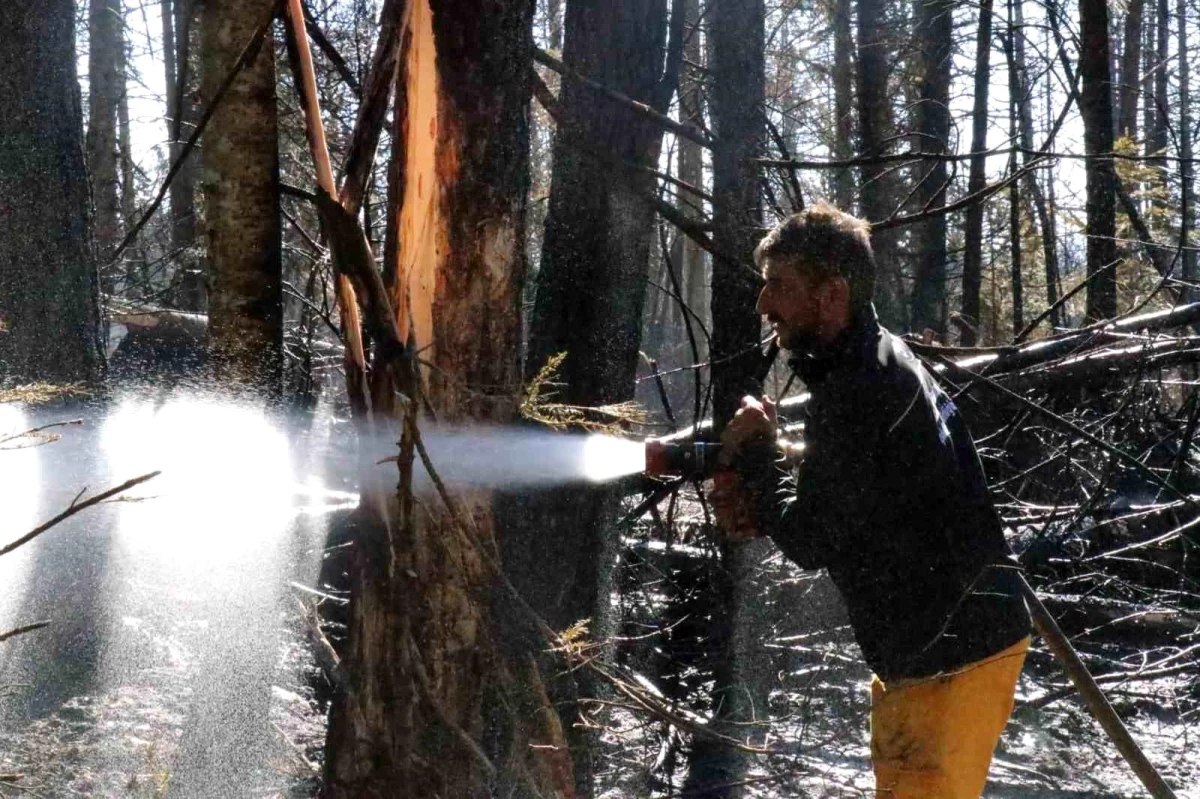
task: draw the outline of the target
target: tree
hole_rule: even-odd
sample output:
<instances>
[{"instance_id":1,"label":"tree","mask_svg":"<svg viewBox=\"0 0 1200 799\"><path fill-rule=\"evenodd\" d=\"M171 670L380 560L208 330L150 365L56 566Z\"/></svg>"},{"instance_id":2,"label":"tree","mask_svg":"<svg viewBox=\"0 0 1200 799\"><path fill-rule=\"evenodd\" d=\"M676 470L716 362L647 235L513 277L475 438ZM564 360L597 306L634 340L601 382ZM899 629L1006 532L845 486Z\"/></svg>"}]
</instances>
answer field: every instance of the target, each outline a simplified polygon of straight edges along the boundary
<instances>
[{"instance_id":1,"label":"tree","mask_svg":"<svg viewBox=\"0 0 1200 799\"><path fill-rule=\"evenodd\" d=\"M278 192L278 143L274 51L269 37L231 86L206 130L203 184L211 291L209 302L209 348L215 357L216 374L226 379L277 391L282 355L281 237ZM275 6L274 0L255 0L243 3L230 0L206 0L202 12L202 96L212 99L246 45Z\"/></svg>"},{"instance_id":2,"label":"tree","mask_svg":"<svg viewBox=\"0 0 1200 799\"><path fill-rule=\"evenodd\" d=\"M599 406L631 400L634 395L654 221L651 203L657 192L656 178L645 167L657 168L663 132L659 125L581 81L565 75L557 103L551 188L528 343L526 378L531 380L553 356L566 352L555 401L578 406ZM616 533L613 527L620 496L609 487L521 493L506 500L506 507L526 521L508 530L506 564L516 586L542 611L553 628L562 629L584 618L592 618L592 633L604 635ZM566 69L664 112L677 86L683 43L684 3L675 5L669 51L666 0L568 0L565 7L563 61ZM575 763L576 791L589 796L595 764L588 752L596 735L574 724L567 730ZM599 690L585 674L551 683L550 694L568 719L575 715L575 699ZM572 536L546 536L546 529L572 529Z\"/></svg>"},{"instance_id":3,"label":"tree","mask_svg":"<svg viewBox=\"0 0 1200 799\"><path fill-rule=\"evenodd\" d=\"M888 61L889 52L887 3L882 0L857 0L858 57L857 84L858 127L861 155L869 157L880 156L885 152L892 132L891 100L887 81L892 69ZM896 252L895 233L889 230L876 230L871 237L876 256L878 277L874 301L885 324L904 327L906 322ZM868 162L861 166L860 189L860 207L862 216L871 222L879 222L891 216L893 211L895 178L888 165Z\"/></svg>"},{"instance_id":4,"label":"tree","mask_svg":"<svg viewBox=\"0 0 1200 799\"><path fill-rule=\"evenodd\" d=\"M448 513L436 496L416 506L375 470L364 504L351 572L353 590L345 664L350 689L335 700L327 745L326 797L392 796L400 788L406 796L570 796L573 780L556 713L547 703L535 658L548 642L531 647L532 625L494 569L500 557L507 560L509 520L496 512L489 493L459 495L466 513ZM520 296L525 269L524 228L527 193L532 1L419 0L407 5L398 73L404 101L402 191L398 192L398 244L391 297L397 341L409 341L431 366L419 378L424 387L391 385L408 391L414 411L419 389L440 418L452 423L505 423L514 416L519 389ZM386 372L396 353L381 348L372 367ZM376 418L380 430L388 429L387 418Z\"/></svg>"},{"instance_id":5,"label":"tree","mask_svg":"<svg viewBox=\"0 0 1200 799\"><path fill-rule=\"evenodd\" d=\"M917 110L918 150L942 155L949 150L950 120L949 94L951 61L953 54L953 3L948 0L918 0L915 27L919 44L920 84L920 99ZM911 327L916 330L931 328L944 334L947 247L946 246L946 215L938 214L920 225L918 233L918 251L912 300ZM921 163L922 177L915 189L918 205L923 211L945 205L947 178L947 163L943 160Z\"/></svg>"},{"instance_id":6,"label":"tree","mask_svg":"<svg viewBox=\"0 0 1200 799\"><path fill-rule=\"evenodd\" d=\"M835 122L836 127L834 157L838 159L849 159L852 155L854 58L855 54L851 22L851 0L834 0L833 7L834 63L833 73ZM837 206L848 213L852 212L854 192L853 172L848 169L839 169L834 176L833 196Z\"/></svg>"},{"instance_id":7,"label":"tree","mask_svg":"<svg viewBox=\"0 0 1200 799\"><path fill-rule=\"evenodd\" d=\"M11 8L0 44L0 195L5 198L4 224L0 226L0 380L42 380L72 382L97 378L103 371L99 299L99 280L89 241L89 197L83 155L82 112L74 64L75 28L74 5L68 0L52 0L41 4L20 4ZM53 333L46 328L53 321Z\"/></svg>"},{"instance_id":8,"label":"tree","mask_svg":"<svg viewBox=\"0 0 1200 799\"><path fill-rule=\"evenodd\" d=\"M712 383L714 435L719 435L738 407L744 394L761 394L762 355L758 347L762 322L754 309L760 285L750 266L762 225L760 171L755 160L761 153L765 124L765 4L760 0L724 1L709 6L709 65L713 76L710 105L715 144L713 150L713 245L723 256L713 259L712 321ZM749 577L758 549L723 543L713 582L707 645L713 668L713 685L709 701L715 730L740 740L749 733L743 725L753 717L755 703L748 699L747 686L754 683L738 631L747 614ZM733 796L746 768L746 756L721 742L706 738L694 739L683 795L716 797Z\"/></svg>"},{"instance_id":9,"label":"tree","mask_svg":"<svg viewBox=\"0 0 1200 799\"><path fill-rule=\"evenodd\" d=\"M195 113L188 86L195 81L188 67L193 52L188 43L191 37L194 3L190 0L160 0L164 62L168 153L171 163L178 159L182 150L182 141L189 133L183 122L192 123ZM169 186L170 249L179 256L181 264L175 301L181 309L191 311L204 311L206 307L203 267L187 252L196 237L195 189L196 165L202 154L194 150Z\"/></svg>"},{"instance_id":10,"label":"tree","mask_svg":"<svg viewBox=\"0 0 1200 799\"><path fill-rule=\"evenodd\" d=\"M974 79L974 101L972 119L971 159L967 193L973 195L983 190L986 183L986 142L987 138L992 16L992 0L983 0L980 4L979 21L976 33L976 61ZM961 309L964 322L960 338L964 347L976 344L982 319L980 313L980 290L982 282L982 262L984 205L976 202L967 209L965 227L965 248L963 261Z\"/></svg>"},{"instance_id":11,"label":"tree","mask_svg":"<svg viewBox=\"0 0 1200 799\"><path fill-rule=\"evenodd\" d=\"M92 191L95 208L94 231L98 255L104 262L110 257L119 242L121 231L119 195L120 181L117 134L118 108L124 89L120 65L123 58L123 22L120 0L89 0L89 121L86 142L86 156L92 180ZM106 275L106 289L113 290L115 275Z\"/></svg>"},{"instance_id":12,"label":"tree","mask_svg":"<svg viewBox=\"0 0 1200 799\"><path fill-rule=\"evenodd\" d=\"M1190 123L1190 93L1187 42L1187 27L1186 4L1183 0L1178 0L1177 9L1178 26L1177 35L1178 44L1179 104L1179 153L1181 160L1180 221L1179 245L1182 252L1182 279L1190 286L1197 276L1197 256L1195 250L1189 246L1189 235L1196 219L1194 201L1192 135ZM1195 292L1188 288L1187 296L1193 296Z\"/></svg>"},{"instance_id":13,"label":"tree","mask_svg":"<svg viewBox=\"0 0 1200 799\"><path fill-rule=\"evenodd\" d=\"M1124 23L1124 43L1122 53L1119 93L1118 135L1137 140L1137 102L1140 77L1143 11L1145 0L1129 0Z\"/></svg>"},{"instance_id":14,"label":"tree","mask_svg":"<svg viewBox=\"0 0 1200 799\"><path fill-rule=\"evenodd\" d=\"M1098 157L1113 151L1113 116L1111 82L1109 69L1108 7L1104 0L1080 0L1080 73L1082 85L1079 104L1084 126L1085 151L1091 157L1087 163L1086 182L1087 204L1087 275L1092 278L1087 290L1087 316L1091 321L1116 317L1116 285L1115 200L1116 176L1110 159Z\"/></svg>"}]
</instances>

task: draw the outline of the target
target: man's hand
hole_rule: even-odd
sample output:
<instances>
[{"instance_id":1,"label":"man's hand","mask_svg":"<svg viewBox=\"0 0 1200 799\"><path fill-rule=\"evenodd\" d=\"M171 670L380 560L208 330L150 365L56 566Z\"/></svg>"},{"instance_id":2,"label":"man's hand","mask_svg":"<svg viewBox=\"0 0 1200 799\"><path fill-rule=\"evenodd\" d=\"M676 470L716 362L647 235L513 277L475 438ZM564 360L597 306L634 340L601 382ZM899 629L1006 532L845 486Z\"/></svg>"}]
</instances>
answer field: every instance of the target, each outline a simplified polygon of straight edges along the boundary
<instances>
[{"instance_id":1,"label":"man's hand","mask_svg":"<svg viewBox=\"0 0 1200 799\"><path fill-rule=\"evenodd\" d=\"M760 400L750 395L743 397L740 408L725 428L721 437L722 446L719 460L722 466L733 467L738 457L748 445L759 443L768 445L776 440L778 425L776 403L766 395Z\"/></svg>"},{"instance_id":2,"label":"man's hand","mask_svg":"<svg viewBox=\"0 0 1200 799\"><path fill-rule=\"evenodd\" d=\"M722 446L718 461L722 468L714 474L714 484L710 499L718 524L729 541L744 541L760 536L755 520L753 500L738 474L733 470L739 456L746 447L756 444L769 445L775 441L778 424L775 403L768 397L758 398L747 396L742 399L741 407L726 427L721 438Z\"/></svg>"},{"instance_id":3,"label":"man's hand","mask_svg":"<svg viewBox=\"0 0 1200 799\"><path fill-rule=\"evenodd\" d=\"M754 539L761 535L757 528L752 498L742 482L741 478L732 470L724 469L713 473L713 487L709 494L709 501L718 526L724 534L725 541L738 542Z\"/></svg>"}]
</instances>

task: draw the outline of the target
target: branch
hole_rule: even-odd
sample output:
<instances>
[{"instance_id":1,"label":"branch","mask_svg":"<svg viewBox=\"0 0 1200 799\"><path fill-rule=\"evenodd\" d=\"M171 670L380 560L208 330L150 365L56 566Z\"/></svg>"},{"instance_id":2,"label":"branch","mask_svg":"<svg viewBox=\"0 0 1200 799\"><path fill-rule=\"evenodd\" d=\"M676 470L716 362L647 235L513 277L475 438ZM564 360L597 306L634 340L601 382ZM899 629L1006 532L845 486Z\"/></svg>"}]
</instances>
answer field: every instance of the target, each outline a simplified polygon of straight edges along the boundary
<instances>
[{"instance_id":1,"label":"branch","mask_svg":"<svg viewBox=\"0 0 1200 799\"><path fill-rule=\"evenodd\" d=\"M896 216L871 224L872 229L888 229L915 223L930 218L955 212L974 204L983 202L989 197L1040 166L1042 161L1038 159L1023 167L1002 180L988 186L953 203L928 210L903 216Z\"/></svg>"},{"instance_id":2,"label":"branch","mask_svg":"<svg viewBox=\"0 0 1200 799\"><path fill-rule=\"evenodd\" d=\"M402 0L385 0L380 16L380 28L369 73L366 80L366 93L361 102L351 136L344 167L345 176L338 200L355 216L360 211L366 186L373 165L380 136L386 116L391 90L396 81L396 66L400 49L400 31L404 5ZM399 91L406 91L406 87L400 87Z\"/></svg>"},{"instance_id":3,"label":"branch","mask_svg":"<svg viewBox=\"0 0 1200 799\"><path fill-rule=\"evenodd\" d=\"M87 508L102 502L133 487L158 476L161 472L156 471L131 479L120 485L93 497L77 505L78 498L65 510L47 522L0 549L0 556L7 554L32 540L64 520Z\"/></svg>"},{"instance_id":4,"label":"branch","mask_svg":"<svg viewBox=\"0 0 1200 799\"><path fill-rule=\"evenodd\" d=\"M0 642L40 629L44 628L50 625L51 621L40 621L12 629L6 632L0 634Z\"/></svg>"},{"instance_id":5,"label":"branch","mask_svg":"<svg viewBox=\"0 0 1200 799\"><path fill-rule=\"evenodd\" d=\"M568 79L580 83L625 106L641 116L659 125L669 131L711 150L714 145L714 141L690 125L682 124L655 110L648 105L581 75L539 48L534 48L533 53L534 60Z\"/></svg>"},{"instance_id":6,"label":"branch","mask_svg":"<svg viewBox=\"0 0 1200 799\"><path fill-rule=\"evenodd\" d=\"M326 36L320 27L307 3L303 7L306 30L319 49L324 53L340 76L356 97L361 100L362 94L362 88L358 80L344 58Z\"/></svg>"}]
</instances>

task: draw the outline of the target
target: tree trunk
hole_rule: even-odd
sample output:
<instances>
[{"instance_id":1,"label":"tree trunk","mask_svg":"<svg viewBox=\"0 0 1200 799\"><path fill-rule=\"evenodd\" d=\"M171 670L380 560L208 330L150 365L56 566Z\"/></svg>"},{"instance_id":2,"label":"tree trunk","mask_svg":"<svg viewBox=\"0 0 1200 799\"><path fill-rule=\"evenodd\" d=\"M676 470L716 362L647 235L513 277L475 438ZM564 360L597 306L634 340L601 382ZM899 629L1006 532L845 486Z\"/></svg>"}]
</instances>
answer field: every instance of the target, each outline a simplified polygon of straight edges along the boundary
<instances>
[{"instance_id":1,"label":"tree trunk","mask_svg":"<svg viewBox=\"0 0 1200 799\"><path fill-rule=\"evenodd\" d=\"M686 304L706 327L709 323L710 281L705 254L698 244L689 237L680 235L682 252L682 268L681 277L686 293ZM703 189L703 153L700 144L679 136L677 140L678 153L678 172L680 180L694 187ZM703 111L701 103L701 82L693 69L683 72L679 93L680 119L685 122L692 121L698 125L703 122ZM690 63L702 65L704 56L701 48L700 15L700 0L683 0L688 37L684 46L684 57ZM687 218L701 219L703 215L703 201L698 197L683 191L681 198ZM698 347L697 362L707 360L707 341L697 330L696 341ZM686 341L683 329L675 329L672 341ZM693 356L689 348L688 359Z\"/></svg>"},{"instance_id":2,"label":"tree trunk","mask_svg":"<svg viewBox=\"0 0 1200 799\"><path fill-rule=\"evenodd\" d=\"M1116 315L1116 270L1117 250L1115 242L1115 174L1111 160L1092 158L1087 162L1086 181L1087 209L1086 233L1087 237L1087 273L1089 277L1104 272L1089 283L1087 290L1086 312L1088 319L1093 321L1111 318ZM1092 156L1111 153L1113 145L1113 117L1111 83L1109 68L1108 10L1106 0L1080 0L1080 68L1082 87L1079 103L1084 125L1085 152Z\"/></svg>"},{"instance_id":3,"label":"tree trunk","mask_svg":"<svg viewBox=\"0 0 1200 799\"><path fill-rule=\"evenodd\" d=\"M325 797L431 797L573 795L570 761L562 751L562 730L545 697L533 657L546 643L532 646L528 621L512 614L506 595L486 565L497 551L508 557L507 525L493 514L491 497L478 491L467 498L474 542L457 530L436 496L424 497L416 515L376 468L363 512L387 506L355 541L348 647L344 663L350 676L350 692L335 699L328 740ZM396 258L392 296L401 337L422 351L431 368L423 373L429 404L447 423L504 423L512 419L519 390L520 297L525 268L524 229L527 194L532 2L415 1L409 5L402 36L399 94L404 93L401 181ZM487 397L471 389L488 385Z\"/></svg>"},{"instance_id":4,"label":"tree trunk","mask_svg":"<svg viewBox=\"0 0 1200 799\"><path fill-rule=\"evenodd\" d=\"M555 134L550 197L529 337L526 377L532 377L557 353L567 352L560 376L564 385L555 400L581 406L594 406L630 400L634 395L654 223L648 201L658 193L654 176L625 169L627 165L656 167L662 142L662 128L578 81L564 78L559 96L560 120ZM620 497L607 487L520 493L505 498L504 511L525 520L508 531L505 566L519 589L537 600L551 625L559 629L584 618L593 618L593 634L604 634L608 620L608 585L616 552L615 520ZM664 92L664 51L667 45L667 3L663 0L576 0L566 3L563 60L569 69L664 112L679 74L666 76L671 86ZM577 698L599 691L587 673L557 679L549 686L551 697L567 720L578 794L589 797L598 763L593 759L595 732L575 723ZM572 529L572 536L545 535L553 529Z\"/></svg>"},{"instance_id":5,"label":"tree trunk","mask_svg":"<svg viewBox=\"0 0 1200 799\"><path fill-rule=\"evenodd\" d=\"M211 290L209 305L209 344L218 378L278 391L282 347L281 242L278 195L278 143L274 51L270 36L231 86L206 131L203 181ZM231 0L206 0L202 12L202 81L205 100L209 102L241 52L274 4L274 0L238 2Z\"/></svg>"},{"instance_id":6,"label":"tree trunk","mask_svg":"<svg viewBox=\"0 0 1200 799\"><path fill-rule=\"evenodd\" d=\"M1143 12L1145 0L1129 0L1124 25L1124 43L1119 91L1120 101L1118 119L1118 135L1137 140L1137 106L1141 52Z\"/></svg>"},{"instance_id":7,"label":"tree trunk","mask_svg":"<svg viewBox=\"0 0 1200 799\"><path fill-rule=\"evenodd\" d=\"M836 121L834 157L840 160L849 160L852 156L853 118L853 102L852 89L854 77L853 65L855 54L851 31L851 0L835 0L833 11L834 57L833 77L834 91L834 108ZM835 171L833 178L833 191L834 201L841 210L853 214L854 179L852 170L843 168Z\"/></svg>"},{"instance_id":8,"label":"tree trunk","mask_svg":"<svg viewBox=\"0 0 1200 799\"><path fill-rule=\"evenodd\" d=\"M1022 162L1027 169L1032 166L1035 159L1033 153L1038 145L1035 141L1032 108L1032 91L1025 57L1026 29L1023 16L1023 3L1017 2L1012 9L1016 30L1011 40L1010 69L1014 71L1018 85L1018 94L1014 98L1021 145L1023 149ZM1021 181L1036 214L1041 236L1048 306L1054 306L1058 298L1058 259L1055 221L1035 171L1031 169L1025 173ZM1060 323L1061 313L1057 310L1050 315L1051 326L1057 327Z\"/></svg>"},{"instance_id":9,"label":"tree trunk","mask_svg":"<svg viewBox=\"0 0 1200 799\"><path fill-rule=\"evenodd\" d=\"M662 129L577 81L564 80L559 100L563 119L555 138L552 186L530 338L528 370L535 374L553 354L568 352L562 374L567 386L563 401L583 405L624 401L632 396L646 286L652 216L645 202L655 194L654 176L625 174L618 164L657 165ZM625 0L617 4L582 0L567 4L564 61L570 69L636 99L649 102L661 77L666 29L666 3L662 0L645 3ZM598 154L611 156L615 163L607 163Z\"/></svg>"},{"instance_id":10,"label":"tree trunk","mask_svg":"<svg viewBox=\"0 0 1200 799\"><path fill-rule=\"evenodd\" d=\"M122 41L119 64L120 86L120 99L118 107L118 127L121 221L125 231L131 230L137 221L135 217L137 204L129 104L127 52ZM126 293L136 288L140 294L146 294L147 286L141 285L146 273L144 252L140 249L131 247L124 276Z\"/></svg>"},{"instance_id":11,"label":"tree trunk","mask_svg":"<svg viewBox=\"0 0 1200 799\"><path fill-rule=\"evenodd\" d=\"M123 28L120 0L89 0L89 120L86 141L86 154L92 182L92 192L95 209L94 228L96 250L101 262L106 290L111 291L116 287L117 274L107 262L115 250L121 235L117 128L118 108L122 91L120 65L123 42Z\"/></svg>"},{"instance_id":12,"label":"tree trunk","mask_svg":"<svg viewBox=\"0 0 1200 799\"><path fill-rule=\"evenodd\" d=\"M718 435L740 404L741 396L761 393L759 339L762 324L754 309L759 285L746 270L762 224L759 171L753 160L761 151L765 125L764 0L739 0L714 3L708 11L710 63L713 78L710 109L717 143L713 151L713 241L719 251L731 255L736 264L717 257L713 263L712 322L712 365L714 434ZM710 699L714 729L740 739L759 733L744 726L759 705L748 698L758 683L752 675L754 662L747 659L746 620L751 603L749 575L756 550L754 546L725 546L722 550L714 587L708 638L713 667L713 690ZM684 796L725 797L739 795L746 764L744 755L714 740L699 738L693 740Z\"/></svg>"},{"instance_id":13,"label":"tree trunk","mask_svg":"<svg viewBox=\"0 0 1200 799\"><path fill-rule=\"evenodd\" d=\"M83 151L82 114L74 61L75 45L74 4L68 0L52 0L38 4L12 5L0 43L0 188L5 210L5 223L0 226L0 382L42 380L65 383L97 379L103 372L98 276L89 241L89 197Z\"/></svg>"},{"instance_id":14,"label":"tree trunk","mask_svg":"<svg viewBox=\"0 0 1200 799\"><path fill-rule=\"evenodd\" d=\"M187 43L192 33L192 0L160 0L160 15L163 31L168 152L172 164L177 160L182 149L182 139L187 139L195 117L195 111L189 88L194 81L187 68L192 52ZM197 165L202 157L201 150L194 150L172 181L169 191L170 249L177 257L175 304L183 310L201 312L206 310L207 304L203 265L189 249L195 240L197 225L194 199ZM181 91L180 80L188 85ZM174 136L177 128L181 137Z\"/></svg>"},{"instance_id":15,"label":"tree trunk","mask_svg":"<svg viewBox=\"0 0 1200 799\"><path fill-rule=\"evenodd\" d=\"M858 70L857 74L859 130L862 156L875 156L883 154L892 131L891 101L887 79L890 74L887 5L883 0L858 0ZM907 327L903 293L896 253L896 233L891 230L877 230L871 236L877 264L877 277L875 301L881 320L886 324L895 327ZM893 213L896 200L895 178L885 165L865 165L861 168L860 187L860 206L863 216L870 222L882 221Z\"/></svg>"},{"instance_id":16,"label":"tree trunk","mask_svg":"<svg viewBox=\"0 0 1200 799\"><path fill-rule=\"evenodd\" d=\"M970 170L968 182L968 195L975 195L985 187L987 178L985 157L988 122L988 100L990 80L990 62L993 0L981 0L976 40L976 63L974 79L974 97ZM982 277L982 257L984 206L982 202L971 205L966 212L965 247L962 280L962 315L966 323L961 332L960 341L965 346L974 346L977 342L981 322L980 311L980 293Z\"/></svg>"},{"instance_id":17,"label":"tree trunk","mask_svg":"<svg viewBox=\"0 0 1200 799\"><path fill-rule=\"evenodd\" d=\"M947 152L950 132L950 113L949 102L950 70L953 52L952 29L954 3L949 0L920 0L917 4L916 35L919 43L920 83L920 98L917 110L918 147L923 152L942 154ZM917 234L917 261L912 299L911 328L919 332L929 328L944 334L947 247L946 242L946 215L937 215L920 224ZM946 161L920 163L922 177L916 188L915 195L921 211L944 206L948 171Z\"/></svg>"},{"instance_id":18,"label":"tree trunk","mask_svg":"<svg viewBox=\"0 0 1200 799\"><path fill-rule=\"evenodd\" d=\"M1180 224L1179 246L1182 250L1182 279L1188 287L1184 292L1189 302L1196 292L1190 287L1197 277L1197 254L1189 245L1189 237L1195 221L1192 151L1192 136L1190 126L1190 100L1189 69L1187 45L1186 5L1185 0L1178 0L1177 7L1178 29L1177 33L1178 47L1179 101L1179 129L1178 133L1181 163Z\"/></svg>"}]
</instances>

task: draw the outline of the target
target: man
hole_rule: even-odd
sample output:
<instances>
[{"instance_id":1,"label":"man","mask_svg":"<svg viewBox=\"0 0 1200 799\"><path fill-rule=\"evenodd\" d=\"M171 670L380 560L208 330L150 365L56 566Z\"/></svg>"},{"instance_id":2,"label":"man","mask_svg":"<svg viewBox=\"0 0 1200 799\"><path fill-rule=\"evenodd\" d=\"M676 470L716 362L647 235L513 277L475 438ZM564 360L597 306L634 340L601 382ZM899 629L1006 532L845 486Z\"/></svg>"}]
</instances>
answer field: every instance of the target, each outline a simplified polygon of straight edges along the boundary
<instances>
[{"instance_id":1,"label":"man","mask_svg":"<svg viewBox=\"0 0 1200 799\"><path fill-rule=\"evenodd\" d=\"M775 460L777 427L774 402L747 397L722 435L722 456L741 478L713 499L719 523L735 538L751 527L770 535L786 556L803 568L826 568L845 600L855 636L872 671L871 749L878 796L891 799L980 797L996 743L1011 712L1015 685L1029 642L1030 623L975 448L956 407L901 340L879 326L871 301L876 274L867 224L827 205L818 205L785 220L761 241L754 256L766 282L755 309L770 323L812 397L805 406L804 457L798 472L790 474Z\"/></svg>"}]
</instances>

